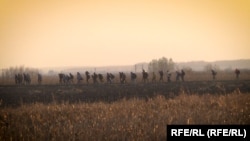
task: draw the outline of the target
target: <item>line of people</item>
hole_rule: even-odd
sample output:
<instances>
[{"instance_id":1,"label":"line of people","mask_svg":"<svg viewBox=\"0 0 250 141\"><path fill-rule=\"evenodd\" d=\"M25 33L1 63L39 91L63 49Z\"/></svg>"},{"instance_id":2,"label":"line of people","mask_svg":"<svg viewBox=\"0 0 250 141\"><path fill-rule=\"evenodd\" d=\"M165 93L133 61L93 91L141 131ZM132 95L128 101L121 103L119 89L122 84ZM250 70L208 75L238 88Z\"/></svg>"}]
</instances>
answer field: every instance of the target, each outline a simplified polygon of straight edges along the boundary
<instances>
[{"instance_id":1,"label":"line of people","mask_svg":"<svg viewBox=\"0 0 250 141\"><path fill-rule=\"evenodd\" d=\"M15 75L15 83L18 84L24 84L26 85L31 84L31 78L29 74L27 73L19 73ZM104 82L104 78L103 74L98 74L94 72L91 76L87 70L85 73L86 79L86 83L89 84L89 81L92 77L93 83L102 83ZM74 75L71 73L67 74L61 73L58 74L59 78L59 83L62 84L73 84L74 82ZM176 75L175 81L185 81L185 72L183 69L179 71L174 72L176 73ZM110 84L114 82L115 76L114 74L107 72L106 75L106 82ZM149 74L143 68L142 73L142 82L145 83L149 82ZM123 84L127 82L126 79L126 74L123 72L119 72L119 80L121 84ZM77 82L77 84L81 84L83 80L84 80L82 75L78 72L77 72L76 76ZM137 78L137 73L131 72L130 71L130 76L132 84L133 83L135 83ZM158 82L164 82L164 73L161 69L159 72L158 70L159 75L159 79ZM213 69L211 69L212 79L215 80L216 80L217 73L218 72ZM172 73L168 71L166 72L167 82L171 82L171 79ZM37 83L40 84L42 83L42 76L39 72L37 75ZM236 77L237 81L239 79L240 71L240 70L236 68L234 72L235 72ZM156 73L154 72L152 72L152 80L151 80L153 83L157 81L156 78Z\"/></svg>"},{"instance_id":2,"label":"line of people","mask_svg":"<svg viewBox=\"0 0 250 141\"><path fill-rule=\"evenodd\" d=\"M98 74L94 72L91 76L90 74L87 70L85 73L86 79L86 83L89 84L89 80L92 78L94 84L98 83L99 82L103 83L104 82L104 78L103 74L98 73L100 74ZM57 74L59 75L59 83L62 84L72 84L74 83L73 79L74 81L74 75L73 77L72 73L67 74L61 73ZM82 74L81 76L80 72L77 72L76 76L77 82L77 84L81 84L83 80L84 80ZM111 73L107 73L107 83L112 83L114 78L116 77Z\"/></svg>"},{"instance_id":3,"label":"line of people","mask_svg":"<svg viewBox=\"0 0 250 141\"><path fill-rule=\"evenodd\" d=\"M29 73L17 73L19 74L15 74L15 84L22 85L22 84L27 85L31 84L31 77ZM38 75L38 80L37 78L38 84L40 84L42 83L42 76L39 72Z\"/></svg>"}]
</instances>

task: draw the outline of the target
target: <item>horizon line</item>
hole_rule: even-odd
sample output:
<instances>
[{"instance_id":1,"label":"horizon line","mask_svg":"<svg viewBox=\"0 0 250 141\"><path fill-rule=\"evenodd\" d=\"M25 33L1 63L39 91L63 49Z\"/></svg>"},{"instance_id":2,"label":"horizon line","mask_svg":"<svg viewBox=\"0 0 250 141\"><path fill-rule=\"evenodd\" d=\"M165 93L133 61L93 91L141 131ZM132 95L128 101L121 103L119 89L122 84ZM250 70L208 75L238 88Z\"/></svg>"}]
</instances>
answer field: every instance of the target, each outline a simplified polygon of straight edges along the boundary
<instances>
[{"instance_id":1,"label":"horizon line","mask_svg":"<svg viewBox=\"0 0 250 141\"><path fill-rule=\"evenodd\" d=\"M147 64L150 62L146 62L146 61L144 62L140 62L133 64L117 65L103 65L89 66L79 65L75 66L77 65L72 66L68 65L60 66L50 66L36 67L26 66L22 64L23 65L10 66L6 68L0 68L2 70L7 69L12 67L16 68L14 67L22 67L27 68L40 69L57 68L57 69L62 68L77 68L81 67L88 68L93 68L110 67L117 67L121 66L119 67L130 66L134 66L138 64ZM230 59L226 60L226 59L210 61L202 60L185 61L181 61L177 62L174 61L174 63L183 63L200 62L205 62L210 63L224 61L232 61L249 60L250 62L250 58L248 59L244 58L246 59L241 58L243 59Z\"/></svg>"}]
</instances>

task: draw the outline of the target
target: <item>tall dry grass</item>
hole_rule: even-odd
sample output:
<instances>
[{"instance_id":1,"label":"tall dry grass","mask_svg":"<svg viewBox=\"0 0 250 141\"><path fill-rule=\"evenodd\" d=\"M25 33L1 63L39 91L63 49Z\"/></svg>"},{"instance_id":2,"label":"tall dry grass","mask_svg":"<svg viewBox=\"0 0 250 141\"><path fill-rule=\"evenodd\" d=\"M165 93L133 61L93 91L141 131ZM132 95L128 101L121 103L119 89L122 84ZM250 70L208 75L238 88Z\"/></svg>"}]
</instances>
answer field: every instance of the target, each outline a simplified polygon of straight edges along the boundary
<instances>
[{"instance_id":1,"label":"tall dry grass","mask_svg":"<svg viewBox=\"0 0 250 141\"><path fill-rule=\"evenodd\" d=\"M235 93L224 95L195 95L197 94L189 95L184 93L172 99L166 99L160 95L147 100L136 99L126 100L125 99L111 103L98 102L94 103L68 104L67 102L60 104L55 103L46 105L38 103L29 105L24 105L18 108L4 108L0 109L0 140L49 140L70 140L74 141L79 140L130 140L150 140L166 140L166 125L169 124L250 124L250 95L248 94Z\"/></svg>"}]
</instances>

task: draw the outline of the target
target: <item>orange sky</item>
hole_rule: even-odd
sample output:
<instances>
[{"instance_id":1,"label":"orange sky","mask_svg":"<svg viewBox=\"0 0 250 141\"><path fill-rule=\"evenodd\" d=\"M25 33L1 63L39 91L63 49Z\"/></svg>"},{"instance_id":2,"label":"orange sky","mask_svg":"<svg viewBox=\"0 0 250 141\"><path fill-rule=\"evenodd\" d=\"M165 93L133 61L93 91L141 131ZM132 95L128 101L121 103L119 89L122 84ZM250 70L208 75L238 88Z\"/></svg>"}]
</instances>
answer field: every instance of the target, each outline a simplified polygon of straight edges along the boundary
<instances>
[{"instance_id":1,"label":"orange sky","mask_svg":"<svg viewBox=\"0 0 250 141\"><path fill-rule=\"evenodd\" d=\"M164 56L168 58L172 58L176 62L201 60L210 61L219 60L246 59L250 58L250 0L167 0L163 1L157 0L52 0L0 0L0 68L7 68L11 66L44 67L69 66L95 66L118 65L131 65L141 62L148 62L153 59L157 59Z\"/></svg>"}]
</instances>

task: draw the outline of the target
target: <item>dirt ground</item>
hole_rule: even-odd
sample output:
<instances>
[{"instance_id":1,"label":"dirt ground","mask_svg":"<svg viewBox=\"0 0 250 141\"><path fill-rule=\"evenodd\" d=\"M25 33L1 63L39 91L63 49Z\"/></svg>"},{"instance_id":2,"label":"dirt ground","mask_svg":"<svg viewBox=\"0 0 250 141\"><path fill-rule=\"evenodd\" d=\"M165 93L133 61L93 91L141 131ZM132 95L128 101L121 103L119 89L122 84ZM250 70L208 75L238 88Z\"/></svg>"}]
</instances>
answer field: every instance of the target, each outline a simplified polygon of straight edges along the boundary
<instances>
[{"instance_id":1,"label":"dirt ground","mask_svg":"<svg viewBox=\"0 0 250 141\"><path fill-rule=\"evenodd\" d=\"M250 80L225 80L223 81L198 81L176 82L153 83L121 84L78 84L60 85L56 84L46 85L0 85L0 107L19 106L23 104L41 103L64 102L74 103L83 102L96 102L100 101L109 102L113 102L121 99L140 98L146 99L154 96L158 94L164 95L165 97L170 98L174 97L181 93L192 94L217 94L242 93L250 93Z\"/></svg>"}]
</instances>

